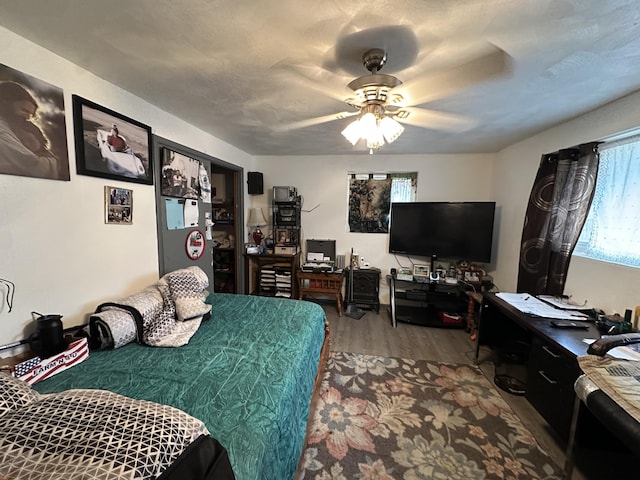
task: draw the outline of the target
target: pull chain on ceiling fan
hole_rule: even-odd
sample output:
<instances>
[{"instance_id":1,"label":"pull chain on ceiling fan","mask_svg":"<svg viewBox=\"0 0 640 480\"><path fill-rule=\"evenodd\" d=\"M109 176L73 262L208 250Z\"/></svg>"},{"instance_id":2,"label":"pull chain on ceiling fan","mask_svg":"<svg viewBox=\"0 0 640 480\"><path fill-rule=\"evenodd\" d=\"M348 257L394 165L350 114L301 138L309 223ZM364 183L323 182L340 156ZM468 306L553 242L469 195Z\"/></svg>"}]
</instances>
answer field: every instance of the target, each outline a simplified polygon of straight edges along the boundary
<instances>
[{"instance_id":1,"label":"pull chain on ceiling fan","mask_svg":"<svg viewBox=\"0 0 640 480\"><path fill-rule=\"evenodd\" d=\"M394 76L377 73L387 61L386 52L381 49L372 49L365 52L362 59L365 67L371 74L360 77L349 83L348 87L354 91L355 96L346 100L348 104L360 110L358 118L351 123L342 131L342 134L354 147L360 139L365 140L370 153L384 145L385 141L392 143L403 133L404 127L393 118L394 114L386 108L389 103L399 103L403 100L401 96L392 94L391 89L403 83Z\"/></svg>"}]
</instances>

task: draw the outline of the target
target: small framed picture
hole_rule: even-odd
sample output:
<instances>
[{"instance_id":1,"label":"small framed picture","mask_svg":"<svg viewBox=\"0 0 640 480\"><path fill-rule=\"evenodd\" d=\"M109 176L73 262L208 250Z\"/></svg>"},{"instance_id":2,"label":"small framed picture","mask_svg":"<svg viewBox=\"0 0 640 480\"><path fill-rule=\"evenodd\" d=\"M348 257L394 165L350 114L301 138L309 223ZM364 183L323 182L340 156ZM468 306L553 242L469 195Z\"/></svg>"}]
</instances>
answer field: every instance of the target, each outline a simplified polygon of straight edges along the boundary
<instances>
[{"instance_id":1,"label":"small framed picture","mask_svg":"<svg viewBox=\"0 0 640 480\"><path fill-rule=\"evenodd\" d=\"M222 224L234 224L233 212L230 208L214 207L213 212L214 222Z\"/></svg>"},{"instance_id":2,"label":"small framed picture","mask_svg":"<svg viewBox=\"0 0 640 480\"><path fill-rule=\"evenodd\" d=\"M109 186L105 186L105 223L110 224L119 224L132 225L132 220L133 207L132 198L133 192L132 190Z\"/></svg>"},{"instance_id":3,"label":"small framed picture","mask_svg":"<svg viewBox=\"0 0 640 480\"><path fill-rule=\"evenodd\" d=\"M290 238L290 233L289 229L276 229L275 232L275 243L278 244L285 244L290 243L291 239Z\"/></svg>"},{"instance_id":4,"label":"small framed picture","mask_svg":"<svg viewBox=\"0 0 640 480\"><path fill-rule=\"evenodd\" d=\"M413 268L413 275L416 276L429 276L429 265L427 265L415 264Z\"/></svg>"},{"instance_id":5,"label":"small framed picture","mask_svg":"<svg viewBox=\"0 0 640 480\"><path fill-rule=\"evenodd\" d=\"M464 281L469 283L476 284L481 284L483 280L483 272L480 270L469 269L463 271L463 275Z\"/></svg>"}]
</instances>

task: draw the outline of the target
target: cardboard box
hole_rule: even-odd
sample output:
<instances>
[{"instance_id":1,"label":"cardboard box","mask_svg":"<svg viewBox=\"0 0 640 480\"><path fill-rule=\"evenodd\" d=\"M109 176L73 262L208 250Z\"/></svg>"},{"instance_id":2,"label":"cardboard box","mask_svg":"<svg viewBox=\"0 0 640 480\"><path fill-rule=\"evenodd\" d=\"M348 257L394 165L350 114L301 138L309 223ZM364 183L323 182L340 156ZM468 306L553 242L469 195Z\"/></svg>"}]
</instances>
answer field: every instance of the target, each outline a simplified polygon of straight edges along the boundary
<instances>
[{"instance_id":1,"label":"cardboard box","mask_svg":"<svg viewBox=\"0 0 640 480\"><path fill-rule=\"evenodd\" d=\"M14 372L15 376L29 384L33 384L52 376L86 360L89 356L89 350L87 338L83 338L69 344L66 350L58 354L43 360L37 357L18 364L14 368Z\"/></svg>"}]
</instances>

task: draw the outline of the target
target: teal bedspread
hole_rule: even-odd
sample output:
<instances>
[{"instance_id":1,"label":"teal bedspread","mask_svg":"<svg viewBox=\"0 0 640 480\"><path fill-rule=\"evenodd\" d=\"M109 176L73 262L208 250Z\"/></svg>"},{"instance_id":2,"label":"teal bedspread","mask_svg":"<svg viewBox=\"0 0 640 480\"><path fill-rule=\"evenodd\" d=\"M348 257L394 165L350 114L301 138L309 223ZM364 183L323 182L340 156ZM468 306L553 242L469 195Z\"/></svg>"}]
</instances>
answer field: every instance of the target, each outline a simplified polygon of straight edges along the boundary
<instances>
[{"instance_id":1,"label":"teal bedspread","mask_svg":"<svg viewBox=\"0 0 640 480\"><path fill-rule=\"evenodd\" d=\"M311 302L274 298L212 293L206 301L212 304L212 319L203 323L188 345L176 348L150 347L132 344L113 350L91 352L89 360L33 386L42 394L73 388L94 388L110 390L133 398L152 401L176 407L203 421L211 433L227 449L237 480L271 479L276 480L292 479L303 447L311 396L324 336L325 314L321 307Z\"/></svg>"}]
</instances>

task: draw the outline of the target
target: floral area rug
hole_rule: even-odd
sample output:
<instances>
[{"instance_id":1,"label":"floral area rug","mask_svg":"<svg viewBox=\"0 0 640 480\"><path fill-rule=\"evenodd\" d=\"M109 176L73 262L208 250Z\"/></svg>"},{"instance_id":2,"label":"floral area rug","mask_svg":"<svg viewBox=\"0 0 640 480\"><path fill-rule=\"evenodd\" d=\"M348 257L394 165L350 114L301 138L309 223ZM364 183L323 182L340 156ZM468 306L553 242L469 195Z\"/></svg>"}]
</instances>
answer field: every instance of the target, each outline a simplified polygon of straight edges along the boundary
<instances>
[{"instance_id":1,"label":"floral area rug","mask_svg":"<svg viewBox=\"0 0 640 480\"><path fill-rule=\"evenodd\" d=\"M304 453L303 464L298 480L334 480L503 479L561 479L561 469L542 451L533 437L479 369L471 365L438 363L427 361L333 352L330 357L314 415L313 424Z\"/></svg>"}]
</instances>

